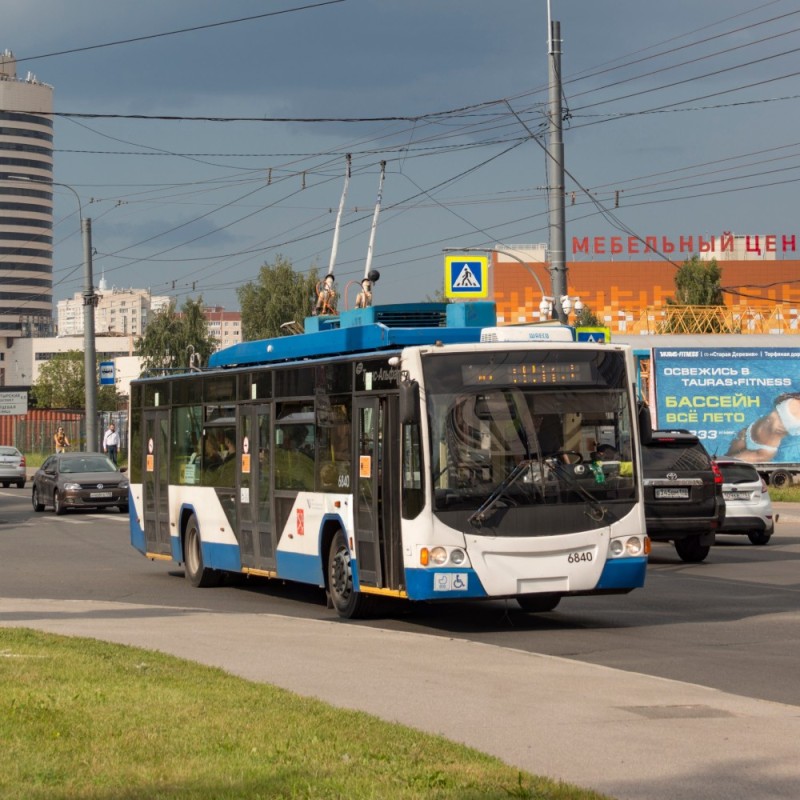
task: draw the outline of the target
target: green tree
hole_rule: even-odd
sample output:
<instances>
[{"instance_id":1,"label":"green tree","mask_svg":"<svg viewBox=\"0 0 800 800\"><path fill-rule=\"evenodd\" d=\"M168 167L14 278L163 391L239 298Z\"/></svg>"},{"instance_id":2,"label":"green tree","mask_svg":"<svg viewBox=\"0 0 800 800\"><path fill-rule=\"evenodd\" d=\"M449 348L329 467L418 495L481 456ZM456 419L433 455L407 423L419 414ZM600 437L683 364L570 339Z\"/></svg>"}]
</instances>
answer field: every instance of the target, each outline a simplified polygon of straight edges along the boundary
<instances>
[{"instance_id":1,"label":"green tree","mask_svg":"<svg viewBox=\"0 0 800 800\"><path fill-rule=\"evenodd\" d=\"M715 259L708 261L702 261L695 255L690 259L686 260L677 270L675 277L676 294L674 300L667 301L673 304L682 305L723 306L724 302L721 287L722 270Z\"/></svg>"},{"instance_id":2,"label":"green tree","mask_svg":"<svg viewBox=\"0 0 800 800\"><path fill-rule=\"evenodd\" d=\"M587 306L584 305L580 312L574 320L574 325L577 327L605 327L605 323Z\"/></svg>"},{"instance_id":3,"label":"green tree","mask_svg":"<svg viewBox=\"0 0 800 800\"><path fill-rule=\"evenodd\" d=\"M83 352L76 350L56 354L40 368L39 378L32 388L36 405L40 408L61 408L80 409L85 408L85 369ZM119 396L114 386L103 386L98 388L97 397L97 409L103 411L113 411L118 408Z\"/></svg>"},{"instance_id":4,"label":"green tree","mask_svg":"<svg viewBox=\"0 0 800 800\"><path fill-rule=\"evenodd\" d=\"M279 254L273 264L265 263L261 268L257 280L243 285L237 289L242 317L242 336L245 341L281 336L281 324L291 321L300 322L311 314L312 303L315 296L318 276L315 268L307 276L295 271L290 261Z\"/></svg>"},{"instance_id":5,"label":"green tree","mask_svg":"<svg viewBox=\"0 0 800 800\"><path fill-rule=\"evenodd\" d=\"M194 300L187 298L179 313L174 303L155 314L149 322L142 335L135 343L137 354L142 358L142 374L166 370L189 369L190 354L195 353L199 356L201 364L205 364L216 347L217 341L209 332L202 296Z\"/></svg>"},{"instance_id":6,"label":"green tree","mask_svg":"<svg viewBox=\"0 0 800 800\"><path fill-rule=\"evenodd\" d=\"M725 308L721 284L722 271L715 259L702 262L696 254L680 266L675 275L676 294L674 299L667 299L668 308L664 328L664 333L717 333L728 332L723 314L716 310Z\"/></svg>"}]
</instances>

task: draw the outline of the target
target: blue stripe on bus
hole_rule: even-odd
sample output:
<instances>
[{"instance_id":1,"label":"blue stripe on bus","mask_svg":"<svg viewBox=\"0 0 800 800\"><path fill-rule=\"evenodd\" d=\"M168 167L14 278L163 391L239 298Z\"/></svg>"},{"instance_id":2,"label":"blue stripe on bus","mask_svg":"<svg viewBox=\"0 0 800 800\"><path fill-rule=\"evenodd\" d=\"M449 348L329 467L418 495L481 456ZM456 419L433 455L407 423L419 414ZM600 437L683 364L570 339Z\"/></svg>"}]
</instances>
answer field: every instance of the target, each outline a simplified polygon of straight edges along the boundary
<instances>
[{"instance_id":1,"label":"blue stripe on bus","mask_svg":"<svg viewBox=\"0 0 800 800\"><path fill-rule=\"evenodd\" d=\"M601 589L609 589L638 588L644 586L647 561L647 557L630 557L632 558L609 559L605 565L596 588Z\"/></svg>"},{"instance_id":2,"label":"blue stripe on bus","mask_svg":"<svg viewBox=\"0 0 800 800\"><path fill-rule=\"evenodd\" d=\"M324 584L321 563L319 556L287 552L278 550L276 554L277 575L282 579L294 581L320 586Z\"/></svg>"},{"instance_id":3,"label":"blue stripe on bus","mask_svg":"<svg viewBox=\"0 0 800 800\"><path fill-rule=\"evenodd\" d=\"M434 599L443 600L469 598L484 598L488 596L477 575L472 569L445 568L435 569L415 569L406 569L407 592L409 600L429 600ZM435 575L444 574L466 576L466 590L454 588L443 591L436 591L434 587Z\"/></svg>"},{"instance_id":4,"label":"blue stripe on bus","mask_svg":"<svg viewBox=\"0 0 800 800\"><path fill-rule=\"evenodd\" d=\"M216 543L209 543L202 540L202 532L201 534L201 548L204 566L215 569L236 572L241 572L242 567L241 562L239 545L235 545Z\"/></svg>"}]
</instances>

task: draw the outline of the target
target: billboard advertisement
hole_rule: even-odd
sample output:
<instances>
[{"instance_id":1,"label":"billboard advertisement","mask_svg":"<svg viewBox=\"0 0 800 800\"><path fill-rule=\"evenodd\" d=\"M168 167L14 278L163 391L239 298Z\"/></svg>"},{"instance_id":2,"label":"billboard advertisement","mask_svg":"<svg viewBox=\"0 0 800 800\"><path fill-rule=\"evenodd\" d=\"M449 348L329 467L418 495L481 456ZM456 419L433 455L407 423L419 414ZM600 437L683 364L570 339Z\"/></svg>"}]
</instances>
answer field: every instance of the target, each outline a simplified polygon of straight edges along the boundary
<instances>
[{"instance_id":1,"label":"billboard advertisement","mask_svg":"<svg viewBox=\"0 0 800 800\"><path fill-rule=\"evenodd\" d=\"M694 349L654 348L652 364L656 403L656 425L662 429L687 429L697 434L711 455L732 456L755 463L800 463L800 348L700 348Z\"/></svg>"}]
</instances>

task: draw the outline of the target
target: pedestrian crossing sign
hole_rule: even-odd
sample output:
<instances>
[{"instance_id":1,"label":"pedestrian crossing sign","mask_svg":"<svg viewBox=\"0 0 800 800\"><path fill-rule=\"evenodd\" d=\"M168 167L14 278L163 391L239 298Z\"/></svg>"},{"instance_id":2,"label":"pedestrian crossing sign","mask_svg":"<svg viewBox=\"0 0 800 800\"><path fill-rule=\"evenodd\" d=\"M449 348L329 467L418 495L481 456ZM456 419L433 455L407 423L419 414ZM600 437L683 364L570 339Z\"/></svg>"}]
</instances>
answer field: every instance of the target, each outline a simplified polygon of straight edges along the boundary
<instances>
[{"instance_id":1,"label":"pedestrian crossing sign","mask_svg":"<svg viewBox=\"0 0 800 800\"><path fill-rule=\"evenodd\" d=\"M606 327L578 327L576 330L576 341L594 343L607 343L611 341L610 329Z\"/></svg>"},{"instance_id":2,"label":"pedestrian crossing sign","mask_svg":"<svg viewBox=\"0 0 800 800\"><path fill-rule=\"evenodd\" d=\"M471 299L488 297L488 256L454 255L445 255L445 296L452 299L459 298Z\"/></svg>"}]
</instances>

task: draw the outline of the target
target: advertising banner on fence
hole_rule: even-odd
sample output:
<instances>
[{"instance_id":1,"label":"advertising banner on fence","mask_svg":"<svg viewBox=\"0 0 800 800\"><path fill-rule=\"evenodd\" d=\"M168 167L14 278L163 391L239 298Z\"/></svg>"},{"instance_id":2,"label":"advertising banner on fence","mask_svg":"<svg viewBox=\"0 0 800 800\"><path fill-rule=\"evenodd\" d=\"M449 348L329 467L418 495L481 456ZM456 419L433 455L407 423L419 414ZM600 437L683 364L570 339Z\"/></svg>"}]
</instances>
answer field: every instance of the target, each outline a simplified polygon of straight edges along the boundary
<instances>
[{"instance_id":1,"label":"advertising banner on fence","mask_svg":"<svg viewBox=\"0 0 800 800\"><path fill-rule=\"evenodd\" d=\"M654 348L652 368L655 385L657 427L664 429L687 429L697 434L710 454L719 456L728 455L755 463L800 463L800 348L725 348L689 349Z\"/></svg>"}]
</instances>

